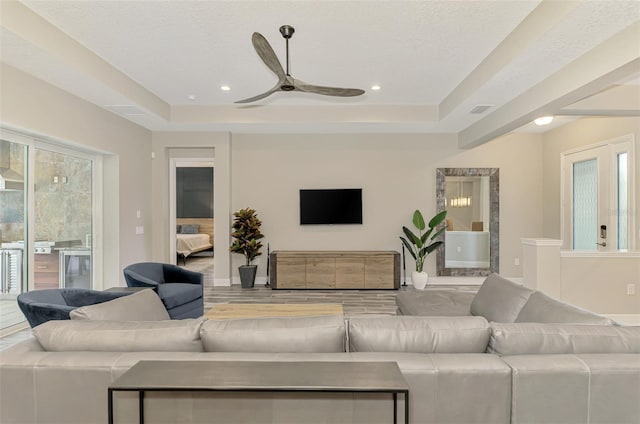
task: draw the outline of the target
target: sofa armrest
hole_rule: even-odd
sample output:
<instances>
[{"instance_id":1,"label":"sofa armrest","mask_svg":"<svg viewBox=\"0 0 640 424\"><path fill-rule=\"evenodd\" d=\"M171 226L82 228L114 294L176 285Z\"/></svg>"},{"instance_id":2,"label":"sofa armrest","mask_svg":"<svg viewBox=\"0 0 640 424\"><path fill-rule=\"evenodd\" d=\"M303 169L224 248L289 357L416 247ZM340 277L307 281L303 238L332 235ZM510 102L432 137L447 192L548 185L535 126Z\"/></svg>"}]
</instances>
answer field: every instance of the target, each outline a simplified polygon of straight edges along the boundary
<instances>
[{"instance_id":1,"label":"sofa armrest","mask_svg":"<svg viewBox=\"0 0 640 424\"><path fill-rule=\"evenodd\" d=\"M46 303L34 302L29 303L19 304L19 306L32 328L50 320L68 320L70 312L76 307L64 305L54 305Z\"/></svg>"}]
</instances>

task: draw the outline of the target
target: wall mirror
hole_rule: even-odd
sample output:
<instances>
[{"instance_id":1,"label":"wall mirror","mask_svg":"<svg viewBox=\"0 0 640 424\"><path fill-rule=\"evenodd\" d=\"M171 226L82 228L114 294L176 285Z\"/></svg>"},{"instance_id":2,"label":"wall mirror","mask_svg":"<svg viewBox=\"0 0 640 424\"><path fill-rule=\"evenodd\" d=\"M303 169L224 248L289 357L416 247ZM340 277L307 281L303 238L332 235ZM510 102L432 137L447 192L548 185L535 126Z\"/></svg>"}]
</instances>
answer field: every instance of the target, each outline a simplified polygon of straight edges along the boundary
<instances>
[{"instance_id":1,"label":"wall mirror","mask_svg":"<svg viewBox=\"0 0 640 424\"><path fill-rule=\"evenodd\" d=\"M445 246L437 250L437 276L482 276L499 271L499 168L438 168L436 178L437 213L447 209L446 229L441 236Z\"/></svg>"}]
</instances>

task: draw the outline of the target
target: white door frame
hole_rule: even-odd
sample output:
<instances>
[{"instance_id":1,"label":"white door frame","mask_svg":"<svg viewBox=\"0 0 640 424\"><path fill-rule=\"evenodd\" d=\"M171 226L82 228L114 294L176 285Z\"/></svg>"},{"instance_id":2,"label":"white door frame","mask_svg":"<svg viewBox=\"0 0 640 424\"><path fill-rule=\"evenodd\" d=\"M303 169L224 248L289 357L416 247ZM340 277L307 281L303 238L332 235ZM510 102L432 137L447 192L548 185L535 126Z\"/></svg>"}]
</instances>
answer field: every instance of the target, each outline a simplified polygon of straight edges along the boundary
<instances>
[{"instance_id":1,"label":"white door frame","mask_svg":"<svg viewBox=\"0 0 640 424\"><path fill-rule=\"evenodd\" d=\"M628 200L631 210L635 204L635 184L640 182L635 182L635 138L633 133L566 151L561 153L561 170L560 175L561 179L560 202L560 233L563 240L562 250L572 250L572 237L570 221L572 214L572 199L567 199L565 196L572 192L572 182L565 172L572 162L569 157L582 153L586 153L601 148L606 147L612 155L606 158L606 164L598 164L599 168L604 165L607 169L616 169L615 159L616 154L623 150L629 152L628 173L629 177ZM633 251L637 248L636 237L636 225L635 214L631 212L628 216L628 250ZM612 205L615 194L606 187L605 192L608 196L606 207ZM598 252L617 252L617 247L611 244L606 249L598 248ZM608 223L608 231L615 231L617 224L617 218ZM607 216L611 215L605 211L598 213Z\"/></svg>"},{"instance_id":2,"label":"white door frame","mask_svg":"<svg viewBox=\"0 0 640 424\"><path fill-rule=\"evenodd\" d=\"M197 158L170 158L169 165L169 210L170 214L169 221L169 234L170 238L169 242L170 252L170 263L177 264L176 239L176 167L210 167L214 168L214 182L215 180L215 159L212 157L199 157ZM215 203L215 189L214 191L214 205Z\"/></svg>"}]
</instances>

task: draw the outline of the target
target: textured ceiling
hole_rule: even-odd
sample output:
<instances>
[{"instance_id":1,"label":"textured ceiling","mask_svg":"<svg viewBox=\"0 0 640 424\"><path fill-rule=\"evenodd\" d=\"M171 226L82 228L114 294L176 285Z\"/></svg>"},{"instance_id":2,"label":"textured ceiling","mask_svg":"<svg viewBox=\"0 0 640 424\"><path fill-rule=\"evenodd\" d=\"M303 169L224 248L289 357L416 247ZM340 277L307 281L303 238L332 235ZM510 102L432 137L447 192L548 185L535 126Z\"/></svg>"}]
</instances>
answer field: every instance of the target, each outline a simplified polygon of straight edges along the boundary
<instances>
[{"instance_id":1,"label":"textured ceiling","mask_svg":"<svg viewBox=\"0 0 640 424\"><path fill-rule=\"evenodd\" d=\"M129 105L138 107L148 115L128 118L152 129L212 129L246 131L395 131L461 132L522 96L522 101L534 96L531 91L626 30L631 41L639 26L640 2L619 0L569 2L509 1L54 1L24 0L19 7L3 4L1 60L99 105ZM232 102L264 92L275 84L276 78L258 58L250 41L254 30L265 36L284 65L284 41L277 29L285 23L297 29L290 43L291 75L310 83L366 89L362 97L338 98L299 93L278 93L248 107L236 105ZM562 98L577 100L577 88L583 90L586 85L556 88L557 95L546 92L539 104L531 100L531 112L552 105L556 114L563 107ZM602 69L590 69L594 80L616 71L626 80L640 72L635 63L621 71L629 59L602 59ZM477 104L495 105L481 116L468 113ZM592 87L593 94L612 86L609 77ZM323 117L328 107L338 108L340 117ZM379 84L383 89L371 92L371 84ZM222 84L232 88L227 93L218 89ZM640 58L640 40L633 47ZM134 96L126 85L130 84L140 96Z\"/></svg>"}]
</instances>

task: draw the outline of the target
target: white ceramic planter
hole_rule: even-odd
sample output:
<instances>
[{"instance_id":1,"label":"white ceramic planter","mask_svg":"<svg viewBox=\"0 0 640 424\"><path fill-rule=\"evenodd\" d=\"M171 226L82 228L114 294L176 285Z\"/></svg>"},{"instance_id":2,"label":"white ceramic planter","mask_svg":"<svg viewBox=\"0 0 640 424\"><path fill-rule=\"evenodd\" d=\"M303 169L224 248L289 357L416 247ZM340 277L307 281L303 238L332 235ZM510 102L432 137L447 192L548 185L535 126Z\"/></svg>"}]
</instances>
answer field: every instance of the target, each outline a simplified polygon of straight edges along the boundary
<instances>
[{"instance_id":1,"label":"white ceramic planter","mask_svg":"<svg viewBox=\"0 0 640 424\"><path fill-rule=\"evenodd\" d=\"M426 286L429 278L428 273L423 271L422 272L418 272L414 271L411 276L414 288L421 290L425 289Z\"/></svg>"}]
</instances>

